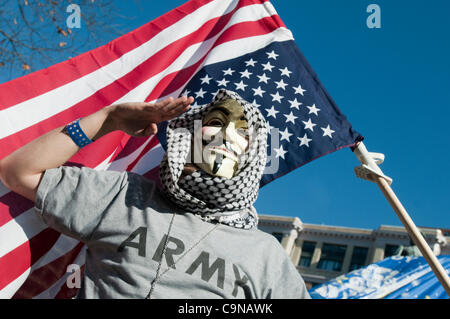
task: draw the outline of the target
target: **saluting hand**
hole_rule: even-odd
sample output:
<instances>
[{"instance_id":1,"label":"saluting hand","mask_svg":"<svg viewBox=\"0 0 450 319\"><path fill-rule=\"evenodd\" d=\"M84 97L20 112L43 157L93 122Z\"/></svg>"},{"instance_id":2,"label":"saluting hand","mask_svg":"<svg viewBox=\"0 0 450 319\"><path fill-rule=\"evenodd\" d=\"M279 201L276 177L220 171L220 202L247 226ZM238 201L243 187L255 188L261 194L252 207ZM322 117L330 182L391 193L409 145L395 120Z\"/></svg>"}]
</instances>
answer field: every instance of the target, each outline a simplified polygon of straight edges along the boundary
<instances>
[{"instance_id":1,"label":"saluting hand","mask_svg":"<svg viewBox=\"0 0 450 319\"><path fill-rule=\"evenodd\" d=\"M173 119L189 109L190 105L194 101L193 97L183 96L175 99L171 97L156 103L134 102L124 103L112 105L109 115L109 120L114 130L120 130L132 136L137 136L139 137L152 135L157 133L157 124L161 122Z\"/></svg>"}]
</instances>

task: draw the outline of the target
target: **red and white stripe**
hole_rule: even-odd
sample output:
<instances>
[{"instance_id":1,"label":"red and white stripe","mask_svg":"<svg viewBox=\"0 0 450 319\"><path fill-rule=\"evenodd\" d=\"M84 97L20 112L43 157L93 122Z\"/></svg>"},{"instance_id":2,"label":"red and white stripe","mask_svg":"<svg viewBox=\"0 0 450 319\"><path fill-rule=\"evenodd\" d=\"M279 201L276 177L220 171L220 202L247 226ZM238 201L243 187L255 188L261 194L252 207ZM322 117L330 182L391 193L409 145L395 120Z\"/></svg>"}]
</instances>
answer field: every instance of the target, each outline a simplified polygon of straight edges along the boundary
<instances>
[{"instance_id":1,"label":"red and white stripe","mask_svg":"<svg viewBox=\"0 0 450 319\"><path fill-rule=\"evenodd\" d=\"M49 131L114 103L133 101L155 101L170 96L178 96L188 82L202 66L235 58L262 48L275 41L293 40L292 34L287 30L271 4L263 0L192 0L145 25L101 47L59 64L0 85L0 159L36 138ZM75 289L69 289L65 283L68 275L67 266L74 263L84 265L85 248L83 244L49 229L36 216L33 210L34 204L9 190L0 183L0 298L68 298L76 293ZM120 132L114 132L89 145L76 154L70 161L99 170L133 171L149 178L157 177L159 164L164 152L156 137L134 138Z\"/></svg>"}]
</instances>

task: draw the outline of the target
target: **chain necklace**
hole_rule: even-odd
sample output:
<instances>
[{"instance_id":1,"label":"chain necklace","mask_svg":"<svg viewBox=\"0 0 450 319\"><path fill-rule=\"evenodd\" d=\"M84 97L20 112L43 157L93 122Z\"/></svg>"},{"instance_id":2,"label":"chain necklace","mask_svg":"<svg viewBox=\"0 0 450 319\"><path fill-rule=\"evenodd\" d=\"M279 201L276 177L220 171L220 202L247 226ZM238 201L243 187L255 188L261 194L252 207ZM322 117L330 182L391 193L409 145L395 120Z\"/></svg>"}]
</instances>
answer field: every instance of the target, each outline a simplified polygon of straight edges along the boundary
<instances>
[{"instance_id":1,"label":"chain necklace","mask_svg":"<svg viewBox=\"0 0 450 319\"><path fill-rule=\"evenodd\" d=\"M213 227L195 243L182 255L175 261L170 265L168 267L164 272L160 273L161 268L164 257L167 249L169 238L170 232L176 215L175 212L172 216L169 226L164 246L158 266L155 279L152 281L150 290L145 299L150 299L156 285L163 275L167 273L171 269L175 266L175 264L179 261L185 256L202 241L214 230L219 227L219 222Z\"/></svg>"}]
</instances>

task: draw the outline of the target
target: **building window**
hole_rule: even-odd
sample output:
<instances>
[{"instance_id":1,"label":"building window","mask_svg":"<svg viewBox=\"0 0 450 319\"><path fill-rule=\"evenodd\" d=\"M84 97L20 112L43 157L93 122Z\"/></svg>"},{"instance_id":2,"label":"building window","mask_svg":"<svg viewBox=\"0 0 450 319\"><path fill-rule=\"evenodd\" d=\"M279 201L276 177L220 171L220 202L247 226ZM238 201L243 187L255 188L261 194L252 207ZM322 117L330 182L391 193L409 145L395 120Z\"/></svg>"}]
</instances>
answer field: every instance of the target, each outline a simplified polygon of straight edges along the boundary
<instances>
[{"instance_id":1,"label":"building window","mask_svg":"<svg viewBox=\"0 0 450 319\"><path fill-rule=\"evenodd\" d=\"M398 245L394 245L386 244L384 252L384 258L387 258L393 256L397 251L399 247Z\"/></svg>"},{"instance_id":2,"label":"building window","mask_svg":"<svg viewBox=\"0 0 450 319\"><path fill-rule=\"evenodd\" d=\"M281 242L283 238L284 233L283 235L283 233L275 232L271 234L281 243Z\"/></svg>"},{"instance_id":3,"label":"building window","mask_svg":"<svg viewBox=\"0 0 450 319\"><path fill-rule=\"evenodd\" d=\"M305 241L304 240L302 247L301 255L300 260L298 265L304 267L308 267L310 266L315 247L316 243L315 242Z\"/></svg>"},{"instance_id":4,"label":"building window","mask_svg":"<svg viewBox=\"0 0 450 319\"><path fill-rule=\"evenodd\" d=\"M352 271L360 268L365 265L366 258L368 253L368 248L366 247L354 247L352 255L351 262L349 267L349 271Z\"/></svg>"},{"instance_id":5,"label":"building window","mask_svg":"<svg viewBox=\"0 0 450 319\"><path fill-rule=\"evenodd\" d=\"M318 266L319 269L334 271L341 271L346 249L347 248L345 245L323 244L321 253L321 257Z\"/></svg>"}]
</instances>

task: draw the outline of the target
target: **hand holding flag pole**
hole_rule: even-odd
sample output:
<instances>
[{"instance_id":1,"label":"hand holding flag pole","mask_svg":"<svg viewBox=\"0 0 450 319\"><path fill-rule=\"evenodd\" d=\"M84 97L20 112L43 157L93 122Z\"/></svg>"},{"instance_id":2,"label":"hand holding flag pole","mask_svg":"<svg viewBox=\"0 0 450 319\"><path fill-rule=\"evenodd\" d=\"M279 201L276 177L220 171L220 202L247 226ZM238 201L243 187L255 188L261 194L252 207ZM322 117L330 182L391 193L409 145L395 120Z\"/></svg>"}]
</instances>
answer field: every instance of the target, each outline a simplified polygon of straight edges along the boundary
<instances>
[{"instance_id":1,"label":"hand holding flag pole","mask_svg":"<svg viewBox=\"0 0 450 319\"><path fill-rule=\"evenodd\" d=\"M448 295L450 295L450 279L446 271L440 263L423 237L420 232L395 194L390 186L393 180L384 175L380 168L378 166L384 159L384 155L375 153L369 153L362 141L354 149L355 154L362 164L362 166L355 168L355 172L358 177L375 182L379 187L404 226L413 241L417 246L444 288Z\"/></svg>"}]
</instances>

